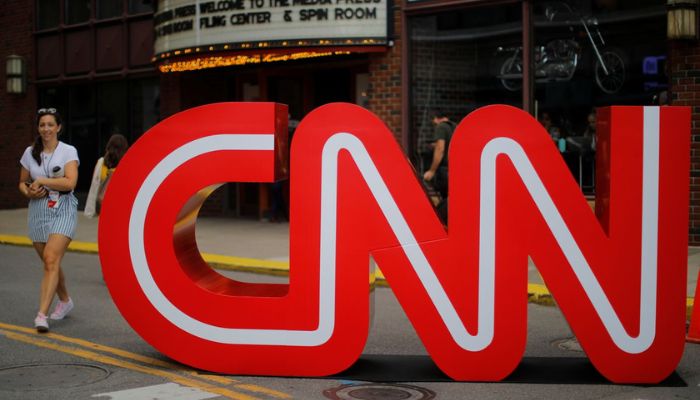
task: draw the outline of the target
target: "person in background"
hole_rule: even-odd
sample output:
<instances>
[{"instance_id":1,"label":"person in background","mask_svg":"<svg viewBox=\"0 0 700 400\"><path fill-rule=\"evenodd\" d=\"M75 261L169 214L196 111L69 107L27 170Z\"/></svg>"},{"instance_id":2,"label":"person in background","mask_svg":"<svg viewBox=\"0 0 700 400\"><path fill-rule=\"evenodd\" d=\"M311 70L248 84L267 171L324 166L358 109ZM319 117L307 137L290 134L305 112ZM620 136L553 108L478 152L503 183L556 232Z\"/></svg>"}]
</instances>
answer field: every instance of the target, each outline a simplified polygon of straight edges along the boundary
<instances>
[{"instance_id":1,"label":"person in background","mask_svg":"<svg viewBox=\"0 0 700 400\"><path fill-rule=\"evenodd\" d=\"M94 168L91 184L88 194L84 211L85 216L92 217L98 215L101 207L101 193L104 193L106 182L109 175L113 172L128 149L128 141L122 134L113 134L108 141L106 147L104 156L98 159Z\"/></svg>"},{"instance_id":2,"label":"person in background","mask_svg":"<svg viewBox=\"0 0 700 400\"><path fill-rule=\"evenodd\" d=\"M545 111L541 113L539 121L540 123L545 129L550 136L550 137L557 147L561 153L562 152L566 151L566 142L562 130L560 126L555 120L550 113Z\"/></svg>"},{"instance_id":3,"label":"person in background","mask_svg":"<svg viewBox=\"0 0 700 400\"><path fill-rule=\"evenodd\" d=\"M443 222L447 222L448 171L448 152L449 146L456 124L450 120L446 114L439 110L434 110L431 114L434 127L434 134L431 146L433 150L432 159L429 169L424 172L423 179L427 182L432 182L433 187L440 193L442 200L437 207L438 213L443 220Z\"/></svg>"},{"instance_id":4,"label":"person in background","mask_svg":"<svg viewBox=\"0 0 700 400\"><path fill-rule=\"evenodd\" d=\"M550 113L545 111L540 114L539 122L551 136L551 130L553 126L553 122Z\"/></svg>"},{"instance_id":5,"label":"person in background","mask_svg":"<svg viewBox=\"0 0 700 400\"><path fill-rule=\"evenodd\" d=\"M54 320L61 320L73 309L74 304L67 291L65 278L61 262L67 248L75 234L77 223L77 200L73 193L77 182L79 160L76 148L58 140L59 135L62 131L62 118L55 108L41 108L37 114L37 127L38 135L33 144L25 150L20 160L19 191L29 199L28 212L28 220L29 236L37 253L43 262L44 271L41 283L39 309L33 324L39 333L49 331L47 316L54 297L58 294L59 301L49 317Z\"/></svg>"},{"instance_id":6,"label":"person in background","mask_svg":"<svg viewBox=\"0 0 700 400\"><path fill-rule=\"evenodd\" d=\"M286 193L288 186L288 178L274 182L269 185L270 200L269 222L280 222L289 221L289 208L286 199ZM278 160L284 160L288 154L295 131L300 121L292 118L291 113L288 117L288 133L287 148L278 147ZM287 159L287 162L281 162L282 174L288 177L288 169L289 163Z\"/></svg>"},{"instance_id":7,"label":"person in background","mask_svg":"<svg viewBox=\"0 0 700 400\"><path fill-rule=\"evenodd\" d=\"M595 152L596 148L596 134L597 118L595 110L592 110L587 117L587 125L584 131L582 136L586 139L589 144L590 142L590 151Z\"/></svg>"}]
</instances>

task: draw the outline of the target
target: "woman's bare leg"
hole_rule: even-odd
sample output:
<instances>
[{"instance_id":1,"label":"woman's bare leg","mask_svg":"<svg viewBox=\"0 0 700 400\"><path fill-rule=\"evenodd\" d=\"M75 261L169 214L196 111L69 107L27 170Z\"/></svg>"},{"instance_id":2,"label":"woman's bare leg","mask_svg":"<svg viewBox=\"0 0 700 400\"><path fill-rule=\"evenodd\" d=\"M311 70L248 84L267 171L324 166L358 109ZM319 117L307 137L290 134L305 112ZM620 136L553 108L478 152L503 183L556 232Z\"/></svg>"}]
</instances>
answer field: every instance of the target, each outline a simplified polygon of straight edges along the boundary
<instances>
[{"instance_id":1,"label":"woman's bare leg","mask_svg":"<svg viewBox=\"0 0 700 400\"><path fill-rule=\"evenodd\" d=\"M51 234L47 242L44 246L42 254L42 259L44 263L44 274L41 285L39 312L47 316L54 296L58 292L59 296L63 300L68 300L68 296L63 275L60 264L71 239L63 235L57 234ZM37 248L37 243L34 247Z\"/></svg>"}]
</instances>

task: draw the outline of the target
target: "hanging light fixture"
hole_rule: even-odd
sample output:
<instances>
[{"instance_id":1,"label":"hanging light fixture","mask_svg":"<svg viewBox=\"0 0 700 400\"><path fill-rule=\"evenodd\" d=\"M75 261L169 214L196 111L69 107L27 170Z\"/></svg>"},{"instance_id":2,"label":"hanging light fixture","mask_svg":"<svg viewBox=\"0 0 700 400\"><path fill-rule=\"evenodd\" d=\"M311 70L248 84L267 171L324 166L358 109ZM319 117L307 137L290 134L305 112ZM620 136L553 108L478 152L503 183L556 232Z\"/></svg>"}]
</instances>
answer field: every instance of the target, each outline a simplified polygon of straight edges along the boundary
<instances>
[{"instance_id":1,"label":"hanging light fixture","mask_svg":"<svg viewBox=\"0 0 700 400\"><path fill-rule=\"evenodd\" d=\"M667 37L670 39L697 39L698 31L698 0L667 0Z\"/></svg>"},{"instance_id":2,"label":"hanging light fixture","mask_svg":"<svg viewBox=\"0 0 700 400\"><path fill-rule=\"evenodd\" d=\"M26 89L26 75L24 59L20 56L16 55L9 55L6 60L6 85L7 93L16 94L23 94Z\"/></svg>"}]
</instances>

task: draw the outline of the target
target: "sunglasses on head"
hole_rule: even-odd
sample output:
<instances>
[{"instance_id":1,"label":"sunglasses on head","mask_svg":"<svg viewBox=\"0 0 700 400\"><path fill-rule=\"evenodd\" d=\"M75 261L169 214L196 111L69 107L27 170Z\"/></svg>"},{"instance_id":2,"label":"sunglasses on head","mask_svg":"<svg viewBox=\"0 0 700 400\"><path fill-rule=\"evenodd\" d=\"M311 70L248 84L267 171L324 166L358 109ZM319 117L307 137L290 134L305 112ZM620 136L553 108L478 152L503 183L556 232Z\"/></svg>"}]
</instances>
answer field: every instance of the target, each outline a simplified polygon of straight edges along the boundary
<instances>
[{"instance_id":1,"label":"sunglasses on head","mask_svg":"<svg viewBox=\"0 0 700 400\"><path fill-rule=\"evenodd\" d=\"M37 114L41 115L44 114L54 114L58 111L54 108L41 108L37 110Z\"/></svg>"}]
</instances>

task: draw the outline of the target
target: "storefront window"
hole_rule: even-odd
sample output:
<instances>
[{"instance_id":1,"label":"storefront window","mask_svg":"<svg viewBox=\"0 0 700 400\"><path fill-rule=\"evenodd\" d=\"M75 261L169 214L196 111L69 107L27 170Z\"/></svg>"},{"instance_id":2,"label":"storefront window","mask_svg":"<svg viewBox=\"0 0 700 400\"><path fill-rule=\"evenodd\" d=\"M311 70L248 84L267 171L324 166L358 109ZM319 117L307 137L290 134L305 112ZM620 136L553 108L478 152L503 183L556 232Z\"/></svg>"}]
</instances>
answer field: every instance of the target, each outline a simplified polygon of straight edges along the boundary
<instances>
[{"instance_id":1,"label":"storefront window","mask_svg":"<svg viewBox=\"0 0 700 400\"><path fill-rule=\"evenodd\" d=\"M299 76L272 76L267 79L268 100L277 102L288 105L289 119L300 120L304 117L304 93L303 78Z\"/></svg>"},{"instance_id":2,"label":"storefront window","mask_svg":"<svg viewBox=\"0 0 700 400\"><path fill-rule=\"evenodd\" d=\"M129 99L131 127L131 141L134 141L159 121L159 104L160 100L159 93L160 88L158 79L154 78L149 78L145 79L135 80L130 83Z\"/></svg>"},{"instance_id":3,"label":"storefront window","mask_svg":"<svg viewBox=\"0 0 700 400\"><path fill-rule=\"evenodd\" d=\"M129 14L137 14L149 12L153 12L153 3L157 0L129 0Z\"/></svg>"},{"instance_id":4,"label":"storefront window","mask_svg":"<svg viewBox=\"0 0 700 400\"><path fill-rule=\"evenodd\" d=\"M452 121L458 122L470 112L482 106L495 103L508 104L520 107L522 103L521 83L505 90L502 84L501 69L504 61L518 55L522 41L522 15L520 2L508 5L474 7L409 18L410 73L411 87L410 109L411 135L416 147L418 166L421 171L430 160L432 154L428 144L433 136L433 126L429 113L434 109L439 109L448 115Z\"/></svg>"},{"instance_id":5,"label":"storefront window","mask_svg":"<svg viewBox=\"0 0 700 400\"><path fill-rule=\"evenodd\" d=\"M69 143L77 148L81 162L78 177L78 181L77 185L78 191L88 190L91 178L91 172L97 157L99 145L99 139L97 123L98 119L96 113L95 87L89 84L72 86L68 88L68 108L64 116L64 121L67 121L66 129L69 139Z\"/></svg>"},{"instance_id":6,"label":"storefront window","mask_svg":"<svg viewBox=\"0 0 700 400\"><path fill-rule=\"evenodd\" d=\"M129 138L129 133L127 129L127 123L128 119L127 112L128 107L127 92L127 86L121 81L101 83L98 87L98 98L99 130L100 148L104 148L111 135L116 134L121 134Z\"/></svg>"},{"instance_id":7,"label":"storefront window","mask_svg":"<svg viewBox=\"0 0 700 400\"><path fill-rule=\"evenodd\" d=\"M601 107L613 105L641 105L664 104L668 101L666 61L667 48L665 0L586 0L546 1L532 1L533 69L530 79L534 82L532 112L544 125L562 154L573 176L585 194L595 194L595 135L596 111ZM428 143L433 133L429 114L431 109L443 110L454 121L458 121L471 111L482 106L495 103L522 106L523 88L522 4L518 2L508 6L473 6L409 18L410 96L410 135L417 151L421 170L430 157Z\"/></svg>"},{"instance_id":8,"label":"storefront window","mask_svg":"<svg viewBox=\"0 0 700 400\"><path fill-rule=\"evenodd\" d=\"M37 12L37 30L47 29L59 26L60 12L59 8L60 4L54 0L39 0L36 2Z\"/></svg>"},{"instance_id":9,"label":"storefront window","mask_svg":"<svg viewBox=\"0 0 700 400\"><path fill-rule=\"evenodd\" d=\"M91 0L65 0L65 23L70 25L71 24L76 24L86 22L90 19L90 11Z\"/></svg>"},{"instance_id":10,"label":"storefront window","mask_svg":"<svg viewBox=\"0 0 700 400\"><path fill-rule=\"evenodd\" d=\"M98 19L104 19L118 17L122 15L123 7L123 1L106 0L96 0L97 16Z\"/></svg>"},{"instance_id":11,"label":"storefront window","mask_svg":"<svg viewBox=\"0 0 700 400\"><path fill-rule=\"evenodd\" d=\"M595 113L598 107L613 105L650 105L664 97L668 82L665 67L667 49L664 1L587 0L545 1L535 3L533 10L535 55L535 111L539 120L545 125L562 153L573 175L585 193L594 194L595 126Z\"/></svg>"},{"instance_id":12,"label":"storefront window","mask_svg":"<svg viewBox=\"0 0 700 400\"><path fill-rule=\"evenodd\" d=\"M359 73L355 75L355 103L363 107L368 107L369 103L368 95L370 84L370 78L368 73Z\"/></svg>"}]
</instances>

